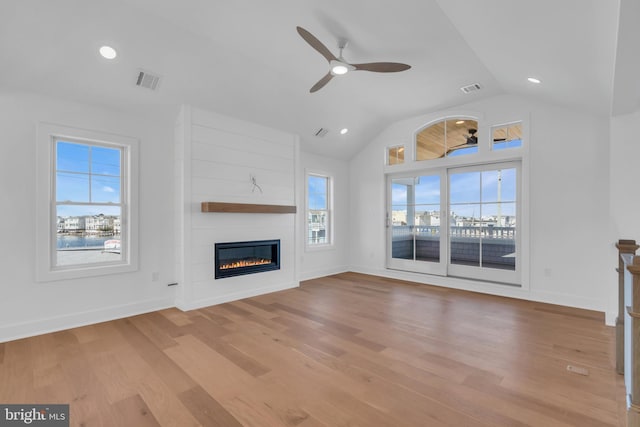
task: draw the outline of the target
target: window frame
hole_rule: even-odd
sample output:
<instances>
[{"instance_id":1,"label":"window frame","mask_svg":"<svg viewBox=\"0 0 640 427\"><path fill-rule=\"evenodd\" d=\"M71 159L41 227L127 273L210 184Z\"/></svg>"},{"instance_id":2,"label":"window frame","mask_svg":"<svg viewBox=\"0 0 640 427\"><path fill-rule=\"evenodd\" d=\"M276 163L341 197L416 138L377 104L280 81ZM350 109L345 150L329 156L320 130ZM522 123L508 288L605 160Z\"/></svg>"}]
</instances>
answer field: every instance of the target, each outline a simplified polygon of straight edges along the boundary
<instances>
[{"instance_id":1,"label":"window frame","mask_svg":"<svg viewBox=\"0 0 640 427\"><path fill-rule=\"evenodd\" d=\"M138 166L139 142L136 138L103 132L47 123L39 123L37 134L37 167L36 252L37 262L36 277L38 281L51 281L80 278L136 271L138 267ZM56 180L56 145L58 141L85 144L91 146L117 148L121 150L121 167L120 174L121 196L120 205L122 245L122 260L119 261L55 266L57 221Z\"/></svg>"},{"instance_id":2,"label":"window frame","mask_svg":"<svg viewBox=\"0 0 640 427\"><path fill-rule=\"evenodd\" d=\"M406 150L404 144L397 144L399 145L387 146L385 152L386 156L386 160L385 165L388 166L398 166L406 164ZM403 153L402 161L398 161L397 163L391 163L391 151L395 149L398 154L401 150ZM396 156L396 160L400 160L398 156Z\"/></svg>"},{"instance_id":3,"label":"window frame","mask_svg":"<svg viewBox=\"0 0 640 427\"><path fill-rule=\"evenodd\" d=\"M525 142L523 126L523 120L517 120L519 121L514 121L500 124L492 125L489 130L491 136L490 143L490 148L491 152L495 152L517 150L521 150ZM494 132L499 129L505 129L508 131L509 127L520 125L520 130L523 134L520 139L522 145L518 146L508 146L500 149L496 149L496 143L493 139ZM505 142L510 142L509 140Z\"/></svg>"},{"instance_id":4,"label":"window frame","mask_svg":"<svg viewBox=\"0 0 640 427\"><path fill-rule=\"evenodd\" d=\"M328 249L332 249L334 246L333 217L333 175L319 171L305 170L305 231L304 235L305 241L305 250L310 251ZM327 241L322 243L313 243L309 241L309 216L311 212L309 201L309 177L318 177L326 179L327 196L326 221L325 227L326 231L326 237Z\"/></svg>"}]
</instances>

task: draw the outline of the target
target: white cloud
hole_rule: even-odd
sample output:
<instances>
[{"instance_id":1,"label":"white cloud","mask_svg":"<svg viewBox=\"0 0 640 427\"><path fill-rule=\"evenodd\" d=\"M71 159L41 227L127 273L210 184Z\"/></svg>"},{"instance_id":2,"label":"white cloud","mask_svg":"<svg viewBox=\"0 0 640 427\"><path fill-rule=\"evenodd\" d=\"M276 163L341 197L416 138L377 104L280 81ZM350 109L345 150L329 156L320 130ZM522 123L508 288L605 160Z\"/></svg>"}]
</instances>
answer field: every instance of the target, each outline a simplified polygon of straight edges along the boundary
<instances>
[{"instance_id":1,"label":"white cloud","mask_svg":"<svg viewBox=\"0 0 640 427\"><path fill-rule=\"evenodd\" d=\"M107 186L103 186L102 190L105 192L112 193L116 192L115 191L112 187Z\"/></svg>"}]
</instances>

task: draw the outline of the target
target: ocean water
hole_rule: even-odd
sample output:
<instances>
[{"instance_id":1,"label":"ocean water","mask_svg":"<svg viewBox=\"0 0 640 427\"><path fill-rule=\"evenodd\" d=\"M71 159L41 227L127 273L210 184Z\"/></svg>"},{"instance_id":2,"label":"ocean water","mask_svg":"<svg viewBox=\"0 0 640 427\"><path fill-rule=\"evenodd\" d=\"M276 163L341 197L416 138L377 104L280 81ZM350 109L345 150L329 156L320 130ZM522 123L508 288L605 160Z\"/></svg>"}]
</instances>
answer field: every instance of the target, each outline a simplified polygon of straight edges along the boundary
<instances>
[{"instance_id":1,"label":"ocean water","mask_svg":"<svg viewBox=\"0 0 640 427\"><path fill-rule=\"evenodd\" d=\"M119 235L115 236L86 236L64 235L57 235L57 249L70 249L86 247L89 248L102 248L105 241L121 239Z\"/></svg>"}]
</instances>

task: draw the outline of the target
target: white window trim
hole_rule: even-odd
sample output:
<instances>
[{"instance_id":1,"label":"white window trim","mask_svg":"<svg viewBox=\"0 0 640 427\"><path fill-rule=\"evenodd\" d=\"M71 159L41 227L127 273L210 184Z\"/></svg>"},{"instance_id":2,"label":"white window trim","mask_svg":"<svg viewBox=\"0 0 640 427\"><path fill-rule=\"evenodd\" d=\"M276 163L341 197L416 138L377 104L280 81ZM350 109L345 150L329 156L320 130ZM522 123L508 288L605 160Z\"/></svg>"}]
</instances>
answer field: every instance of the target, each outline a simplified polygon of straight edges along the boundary
<instances>
[{"instance_id":1,"label":"white window trim","mask_svg":"<svg viewBox=\"0 0 640 427\"><path fill-rule=\"evenodd\" d=\"M48 123L39 123L36 140L37 169L36 214L36 280L41 281L50 281L80 278L136 271L138 267L138 168L139 140L130 137ZM121 175L127 185L122 194L126 212L122 213L123 222L122 227L126 229L127 237L123 254L125 259L117 263L103 264L93 264L55 268L52 261L56 250L55 234L56 222L54 178L55 169L54 146L56 138L69 139L76 142L120 147L125 150L125 157L121 170Z\"/></svg>"},{"instance_id":2,"label":"white window trim","mask_svg":"<svg viewBox=\"0 0 640 427\"><path fill-rule=\"evenodd\" d=\"M305 170L305 206L304 229L305 251L334 250L334 218L333 205L334 183L334 179L332 175L326 172L314 170ZM308 230L309 202L309 176L317 176L329 179L328 180L327 208L328 212L327 218L328 222L328 243L313 244L309 243Z\"/></svg>"}]
</instances>

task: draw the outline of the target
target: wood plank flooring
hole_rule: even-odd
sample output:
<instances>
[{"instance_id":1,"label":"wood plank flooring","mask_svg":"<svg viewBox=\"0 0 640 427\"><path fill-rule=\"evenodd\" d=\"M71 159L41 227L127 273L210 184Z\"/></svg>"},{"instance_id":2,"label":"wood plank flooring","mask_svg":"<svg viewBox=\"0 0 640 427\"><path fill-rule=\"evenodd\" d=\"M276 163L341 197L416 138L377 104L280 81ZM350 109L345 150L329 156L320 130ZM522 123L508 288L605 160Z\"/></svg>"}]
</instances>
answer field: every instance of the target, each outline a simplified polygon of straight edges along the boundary
<instances>
[{"instance_id":1,"label":"wood plank flooring","mask_svg":"<svg viewBox=\"0 0 640 427\"><path fill-rule=\"evenodd\" d=\"M177 308L0 344L0 403L69 403L72 426L214 426L229 427L440 426L624 426L624 391L621 377L614 372L614 329L606 327L601 313L458 291L351 273L303 282L300 288L183 313ZM568 365L589 370L586 376L567 371Z\"/></svg>"}]
</instances>

